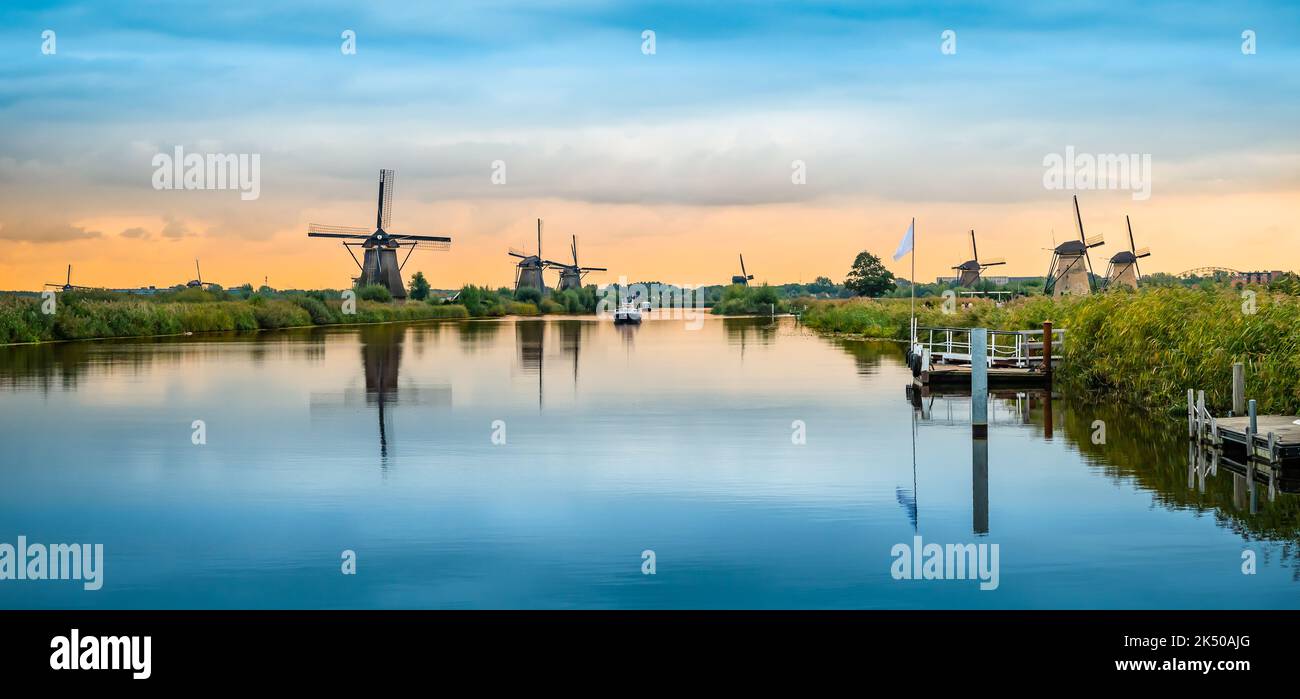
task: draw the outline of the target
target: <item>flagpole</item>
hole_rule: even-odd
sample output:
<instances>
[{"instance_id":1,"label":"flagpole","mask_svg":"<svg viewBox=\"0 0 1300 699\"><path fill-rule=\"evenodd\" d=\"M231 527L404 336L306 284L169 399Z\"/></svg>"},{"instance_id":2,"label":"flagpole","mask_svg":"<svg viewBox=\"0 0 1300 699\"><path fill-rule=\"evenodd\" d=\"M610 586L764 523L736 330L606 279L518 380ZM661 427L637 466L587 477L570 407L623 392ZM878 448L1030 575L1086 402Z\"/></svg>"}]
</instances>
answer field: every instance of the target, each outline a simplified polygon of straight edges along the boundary
<instances>
[{"instance_id":1,"label":"flagpole","mask_svg":"<svg viewBox=\"0 0 1300 699\"><path fill-rule=\"evenodd\" d=\"M916 340L915 298L915 258L916 254L915 233L915 218L913 218L911 227L913 235L911 255L911 277L910 281L911 297L911 345L915 346Z\"/></svg>"}]
</instances>

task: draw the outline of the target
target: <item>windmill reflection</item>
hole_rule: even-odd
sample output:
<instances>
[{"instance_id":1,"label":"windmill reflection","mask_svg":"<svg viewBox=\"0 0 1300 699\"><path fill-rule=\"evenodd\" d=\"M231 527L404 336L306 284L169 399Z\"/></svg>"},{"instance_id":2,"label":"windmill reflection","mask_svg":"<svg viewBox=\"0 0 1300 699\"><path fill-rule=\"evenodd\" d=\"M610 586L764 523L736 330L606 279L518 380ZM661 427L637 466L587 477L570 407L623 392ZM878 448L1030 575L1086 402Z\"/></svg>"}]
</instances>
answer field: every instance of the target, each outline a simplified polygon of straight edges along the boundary
<instances>
[{"instance_id":1,"label":"windmill reflection","mask_svg":"<svg viewBox=\"0 0 1300 699\"><path fill-rule=\"evenodd\" d=\"M400 324L379 324L359 327L356 331L362 364L363 389L355 388L346 389L340 393L312 394L310 398L310 408L313 420L324 418L332 422L353 421L358 413L374 409L381 470L386 472L391 463L394 452L394 409L399 403L400 369L403 358L407 333L420 331ZM400 389L400 403L404 406L446 406L451 404L451 389L450 385L414 386L408 384Z\"/></svg>"},{"instance_id":2,"label":"windmill reflection","mask_svg":"<svg viewBox=\"0 0 1300 699\"><path fill-rule=\"evenodd\" d=\"M406 328L400 325L381 324L362 328L360 335L361 352L364 370L366 403L377 407L378 429L381 459L387 460L388 455L388 431L386 415L387 404L397 399L398 377L402 354L402 345Z\"/></svg>"},{"instance_id":3,"label":"windmill reflection","mask_svg":"<svg viewBox=\"0 0 1300 699\"><path fill-rule=\"evenodd\" d=\"M579 370L579 362L584 332L588 331L590 323L585 321L564 319L551 321L545 320L518 321L514 323L518 364L521 372L527 375L537 374L538 410L542 410L544 406L544 370L546 329L548 325L554 325L559 336L561 357L571 364L573 386L576 395Z\"/></svg>"}]
</instances>

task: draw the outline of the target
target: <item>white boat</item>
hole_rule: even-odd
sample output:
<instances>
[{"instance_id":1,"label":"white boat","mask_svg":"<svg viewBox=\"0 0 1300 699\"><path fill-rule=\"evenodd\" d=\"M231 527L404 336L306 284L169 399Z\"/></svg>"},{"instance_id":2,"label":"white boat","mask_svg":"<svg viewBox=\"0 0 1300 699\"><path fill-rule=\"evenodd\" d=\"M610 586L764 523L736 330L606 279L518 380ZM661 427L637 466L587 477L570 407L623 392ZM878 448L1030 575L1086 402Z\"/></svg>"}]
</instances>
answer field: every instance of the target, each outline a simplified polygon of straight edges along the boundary
<instances>
[{"instance_id":1,"label":"white boat","mask_svg":"<svg viewBox=\"0 0 1300 699\"><path fill-rule=\"evenodd\" d=\"M621 303L614 313L614 324L640 324L642 320L642 313L640 307L634 302L626 301Z\"/></svg>"}]
</instances>

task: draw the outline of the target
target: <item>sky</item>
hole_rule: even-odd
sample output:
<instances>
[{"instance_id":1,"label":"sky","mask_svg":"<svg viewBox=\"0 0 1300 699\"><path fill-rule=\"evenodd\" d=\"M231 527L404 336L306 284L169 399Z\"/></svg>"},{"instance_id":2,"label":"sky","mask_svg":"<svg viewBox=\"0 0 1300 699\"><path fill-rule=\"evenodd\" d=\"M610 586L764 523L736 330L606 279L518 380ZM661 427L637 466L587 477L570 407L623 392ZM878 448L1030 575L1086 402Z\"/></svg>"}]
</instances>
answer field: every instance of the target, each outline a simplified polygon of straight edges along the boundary
<instances>
[{"instance_id":1,"label":"sky","mask_svg":"<svg viewBox=\"0 0 1300 699\"><path fill-rule=\"evenodd\" d=\"M1174 273L1193 268L1300 269L1300 45L1300 7L1292 2L1150 3L748 2L314 2L6 2L0 19L0 289L36 289L73 271L73 283L116 288L184 283L200 258L205 281L293 288L344 288L357 268L338 242L305 237L309 223L373 227L378 170L397 170L391 232L452 236L449 252L416 251L404 271L422 270L437 288L513 283L512 247L533 251L537 218L545 219L544 256L565 261L570 235L576 235L582 264L610 268L587 282L725 283L738 270L738 253L758 282L841 281L858 251L871 250L899 276L910 277L912 260L891 257L911 219L917 223L916 279L930 280L969 258L968 230L976 230L982 257L1005 257L1009 276L1043 275L1054 243L1077 235L1070 195L1078 195L1086 233L1106 235L1093 266L1128 246L1123 217L1130 216L1138 246L1153 249L1141 269ZM260 165L256 200L229 189L155 189L156 155L185 153L257 155ZM1044 159L1074 152L1150 159L1149 188L1048 187ZM342 51L348 30L355 34L355 54ZM1254 53L1243 52L1246 31L1254 33Z\"/></svg>"}]
</instances>

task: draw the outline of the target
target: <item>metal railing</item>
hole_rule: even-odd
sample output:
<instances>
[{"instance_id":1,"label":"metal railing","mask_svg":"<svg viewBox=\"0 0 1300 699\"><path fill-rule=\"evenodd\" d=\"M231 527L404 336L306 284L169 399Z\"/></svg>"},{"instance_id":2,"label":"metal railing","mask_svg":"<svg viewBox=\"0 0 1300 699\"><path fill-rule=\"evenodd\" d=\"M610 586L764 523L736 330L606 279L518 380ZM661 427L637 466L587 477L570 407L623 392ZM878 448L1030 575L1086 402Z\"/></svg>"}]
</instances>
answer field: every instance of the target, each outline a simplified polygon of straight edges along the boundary
<instances>
[{"instance_id":1,"label":"metal railing","mask_svg":"<svg viewBox=\"0 0 1300 699\"><path fill-rule=\"evenodd\" d=\"M989 366L1008 366L1026 368L1041 365L1043 358L1043 329L1016 331L988 330L987 358ZM916 331L916 341L913 351L917 356L928 356L928 363L937 364L970 363L970 328L918 327ZM1064 349L1065 329L1052 329L1053 358L1060 357Z\"/></svg>"}]
</instances>

